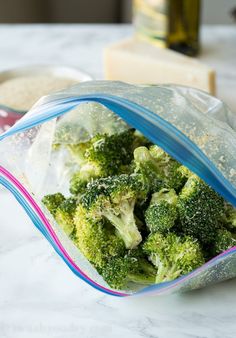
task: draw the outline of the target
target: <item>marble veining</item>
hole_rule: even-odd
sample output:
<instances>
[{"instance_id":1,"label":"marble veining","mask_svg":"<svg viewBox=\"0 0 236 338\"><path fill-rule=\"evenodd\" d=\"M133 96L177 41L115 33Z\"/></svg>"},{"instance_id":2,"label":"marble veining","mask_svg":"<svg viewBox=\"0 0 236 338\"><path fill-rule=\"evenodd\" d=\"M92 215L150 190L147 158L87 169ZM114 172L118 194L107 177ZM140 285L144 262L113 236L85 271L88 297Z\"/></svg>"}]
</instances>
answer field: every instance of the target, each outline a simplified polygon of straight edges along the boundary
<instances>
[{"instance_id":1,"label":"marble veining","mask_svg":"<svg viewBox=\"0 0 236 338\"><path fill-rule=\"evenodd\" d=\"M133 297L123 299L107 296L93 289L78 279L60 259L47 242L29 220L25 213L10 194L1 189L0 218L0 338L36 338L40 337L51 338L74 338L80 336L86 338L116 338L120 337L139 338L236 338L236 279L200 290L183 294L157 297ZM22 65L39 63L62 64L79 67L96 78L102 78L102 49L106 44L131 34L131 27L127 25L122 26L114 25L109 26L101 25L51 25L21 26L1 25L0 30L0 70ZM236 97L234 93L236 88L236 41L235 27L216 27L204 27L202 32L203 44L202 60L216 68L218 75L218 96L224 99L230 106L236 112Z\"/></svg>"}]
</instances>

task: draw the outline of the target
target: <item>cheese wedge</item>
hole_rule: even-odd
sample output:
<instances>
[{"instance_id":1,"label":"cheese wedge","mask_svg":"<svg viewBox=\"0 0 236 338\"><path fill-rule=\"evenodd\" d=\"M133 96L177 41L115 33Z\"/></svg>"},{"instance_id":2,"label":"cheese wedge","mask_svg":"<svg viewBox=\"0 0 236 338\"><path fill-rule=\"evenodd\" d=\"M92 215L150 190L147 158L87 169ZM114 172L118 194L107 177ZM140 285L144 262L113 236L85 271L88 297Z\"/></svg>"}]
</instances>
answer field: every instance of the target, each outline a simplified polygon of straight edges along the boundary
<instances>
[{"instance_id":1,"label":"cheese wedge","mask_svg":"<svg viewBox=\"0 0 236 338\"><path fill-rule=\"evenodd\" d=\"M109 80L116 80L138 84L162 84L171 83L189 86L201 89L215 95L215 74L214 70L193 58L181 54L168 49L160 48L138 39L134 38L129 38L131 39L124 40L112 45L105 49L104 57L105 73L105 78Z\"/></svg>"}]
</instances>

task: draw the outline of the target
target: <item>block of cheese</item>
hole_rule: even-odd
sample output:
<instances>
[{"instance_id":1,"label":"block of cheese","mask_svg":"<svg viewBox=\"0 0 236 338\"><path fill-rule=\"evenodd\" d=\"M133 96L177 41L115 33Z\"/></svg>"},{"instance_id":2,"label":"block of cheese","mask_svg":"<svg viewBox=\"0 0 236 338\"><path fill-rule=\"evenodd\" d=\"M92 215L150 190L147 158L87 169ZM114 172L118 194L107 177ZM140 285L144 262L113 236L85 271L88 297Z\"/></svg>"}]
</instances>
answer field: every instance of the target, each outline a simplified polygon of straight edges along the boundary
<instances>
[{"instance_id":1,"label":"block of cheese","mask_svg":"<svg viewBox=\"0 0 236 338\"><path fill-rule=\"evenodd\" d=\"M190 86L196 88L198 88L213 94L215 93L215 74L214 70L197 60L168 49L164 49L135 38L131 38L114 44L106 48L104 53L105 73L105 78L109 80L116 80L138 84L162 84L171 83Z\"/></svg>"}]
</instances>

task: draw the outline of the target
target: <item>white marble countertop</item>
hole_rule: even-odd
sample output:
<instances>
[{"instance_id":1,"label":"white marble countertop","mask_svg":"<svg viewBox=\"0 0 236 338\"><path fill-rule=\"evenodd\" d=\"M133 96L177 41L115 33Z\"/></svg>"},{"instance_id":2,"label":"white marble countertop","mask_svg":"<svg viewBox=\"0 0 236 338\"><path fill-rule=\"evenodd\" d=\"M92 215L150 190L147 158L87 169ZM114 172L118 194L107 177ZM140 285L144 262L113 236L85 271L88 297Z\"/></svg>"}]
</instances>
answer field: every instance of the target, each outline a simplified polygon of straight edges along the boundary
<instances>
[{"instance_id":1,"label":"white marble countertop","mask_svg":"<svg viewBox=\"0 0 236 338\"><path fill-rule=\"evenodd\" d=\"M180 295L141 298L129 297L124 299L103 295L78 279L59 258L47 242L35 228L10 194L0 191L0 216L0 338L50 338L71 338L80 336L86 338L114 338L118 337L141 338L236 338L236 279L200 290ZM60 64L76 66L86 71L96 78L102 78L102 49L107 44L131 33L130 26L101 26L93 25L83 26L75 25L65 26L61 25L21 26L2 25L0 29L0 69L15 67L22 65L40 63ZM234 27L205 27L203 31L203 51L200 59L216 68L218 75L218 96L224 99L236 113L236 31Z\"/></svg>"}]
</instances>

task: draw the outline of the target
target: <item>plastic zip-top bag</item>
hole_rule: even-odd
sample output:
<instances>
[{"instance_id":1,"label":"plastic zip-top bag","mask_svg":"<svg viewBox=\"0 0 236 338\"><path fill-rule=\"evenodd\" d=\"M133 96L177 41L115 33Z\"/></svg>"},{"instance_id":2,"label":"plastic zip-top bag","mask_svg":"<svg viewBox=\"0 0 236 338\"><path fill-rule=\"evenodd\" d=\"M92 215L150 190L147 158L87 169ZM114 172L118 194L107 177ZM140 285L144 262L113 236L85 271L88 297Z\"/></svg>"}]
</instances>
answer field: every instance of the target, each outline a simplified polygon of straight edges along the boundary
<instances>
[{"instance_id":1,"label":"plastic zip-top bag","mask_svg":"<svg viewBox=\"0 0 236 338\"><path fill-rule=\"evenodd\" d=\"M225 104L218 99L196 89L172 85L158 86L135 86L119 82L91 81L79 84L64 91L43 98L16 124L0 136L0 183L12 192L34 223L73 272L96 289L115 296L126 296L136 294L157 294L195 289L231 278L236 276L236 248L232 239L229 246L213 253L207 240L201 245L200 233L207 234L209 226L214 227L214 239L218 230L234 236L233 225L224 219L228 216L219 212L222 207L232 216L236 202L236 120ZM145 217L154 217L154 222L161 214L148 212L134 215L137 228L135 242L131 232L125 239L120 224L122 217L128 219L127 203L132 204L132 210L149 208L155 195L157 199L156 206L168 193L174 193L176 197L165 201L167 206L175 200L175 223L167 232L143 226ZM144 281L134 280L121 288L120 278L126 278L128 262L129 274L134 274L132 266L141 261L148 265L136 267L144 276ZM175 190L167 182L173 168L177 168L182 182ZM81 173L82 167L84 181L76 193L77 185L71 188L72 177L81 183L81 176L76 177L76 173ZM195 214L186 215L192 202L194 207L205 199L208 203L199 206ZM208 214L215 213L214 224L207 224L203 218ZM145 271L156 276L150 284L145 282ZM162 179L150 175L150 169L168 176ZM148 169L144 166L145 156L150 156ZM96 159L106 168L106 175L97 164ZM120 199L124 210L120 219L119 203ZM104 255L110 268L102 267ZM94 251L87 245L92 236ZM58 214L57 205L66 201ZM185 234L184 223L192 230ZM73 207L73 218L66 218ZM108 151L108 160L101 152ZM134 158L128 147L136 152ZM168 170L169 163L173 163L172 170ZM165 227L164 219L158 227ZM139 169L135 156L139 158ZM113 143L119 139L119 145ZM101 237L105 244L100 244ZM119 262L114 267L113 261ZM146 180L146 174L151 180Z\"/></svg>"}]
</instances>

